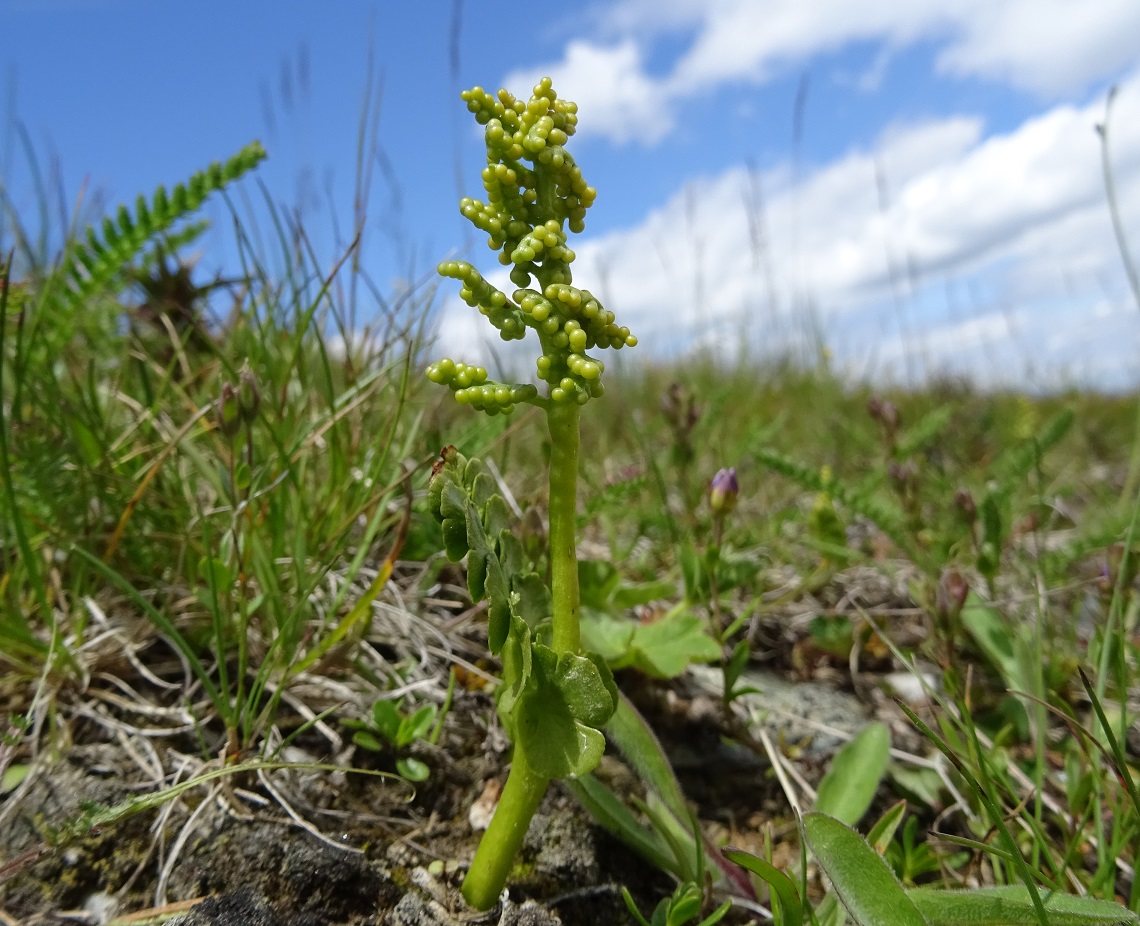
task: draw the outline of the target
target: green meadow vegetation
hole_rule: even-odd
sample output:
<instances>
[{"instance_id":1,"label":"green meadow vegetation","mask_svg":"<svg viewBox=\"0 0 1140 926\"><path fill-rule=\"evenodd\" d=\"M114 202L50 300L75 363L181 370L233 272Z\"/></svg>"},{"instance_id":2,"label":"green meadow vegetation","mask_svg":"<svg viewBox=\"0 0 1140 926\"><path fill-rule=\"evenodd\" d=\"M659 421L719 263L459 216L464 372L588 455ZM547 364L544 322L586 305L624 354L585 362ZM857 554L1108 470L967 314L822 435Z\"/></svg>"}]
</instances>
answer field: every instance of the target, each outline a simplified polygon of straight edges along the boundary
<instances>
[{"instance_id":1,"label":"green meadow vegetation","mask_svg":"<svg viewBox=\"0 0 1140 926\"><path fill-rule=\"evenodd\" d=\"M468 261L445 260L438 273L508 341L528 337L538 346L534 375L498 383L479 358L434 359L435 280L389 299L368 276L352 247L323 267L303 230L265 201L270 225L255 230L234 202L266 153L256 143L174 187L139 197L91 227L67 227L56 250L4 201L0 277L0 832L74 749L97 742L146 743L123 762L156 766L151 788L44 823L29 848L0 852L0 914L10 888L85 840L184 801L186 835L209 800L281 808L315 839L335 841L321 821L282 794L273 772L303 768L331 780L351 769L405 796L443 780L457 741L506 733L498 808L477 850L466 817L479 788L462 793L452 908L493 909L514 880L528 824L555 782L674 887L653 897L623 893L630 923L776 922L782 926L1131 923L1140 911L1134 868L1140 854L1137 531L1140 448L1136 396L986 391L946 379L917 390L877 389L835 374L823 349L810 358L636 364L637 340L572 273L573 243L596 196L569 150L579 114L545 79L528 99L471 89L463 98L487 135L484 200L463 199L461 213L486 234L517 289L500 292ZM691 801L650 705L692 697L684 682L698 669L716 681L703 723L759 762L750 791L776 796L753 826L713 826L717 809ZM757 667L803 684L855 692L867 706L866 723L821 765L804 762L803 743L766 733ZM230 208L241 259L229 280L202 280L188 257L205 230L200 208L210 196ZM629 362L607 372L605 348L630 350ZM627 786L618 787L602 756L626 767Z\"/></svg>"}]
</instances>

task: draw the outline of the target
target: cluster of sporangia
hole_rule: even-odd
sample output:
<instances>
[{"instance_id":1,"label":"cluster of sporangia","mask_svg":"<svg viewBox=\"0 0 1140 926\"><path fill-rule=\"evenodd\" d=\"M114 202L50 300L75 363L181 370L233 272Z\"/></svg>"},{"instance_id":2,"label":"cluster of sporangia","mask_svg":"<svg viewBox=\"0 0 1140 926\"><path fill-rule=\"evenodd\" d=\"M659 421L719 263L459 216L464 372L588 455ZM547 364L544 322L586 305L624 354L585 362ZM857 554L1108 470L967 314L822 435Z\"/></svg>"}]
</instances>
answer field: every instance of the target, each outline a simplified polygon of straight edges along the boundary
<instances>
[{"instance_id":1,"label":"cluster of sporangia","mask_svg":"<svg viewBox=\"0 0 1140 926\"><path fill-rule=\"evenodd\" d=\"M549 386L547 399L541 398L535 386L489 382L485 368L444 359L427 368L428 379L451 387L457 400L493 414L511 411L520 401L535 404L574 402L580 405L602 393L603 362L585 353L592 348L635 346L636 338L587 290L573 287L570 266L576 255L566 244L566 227L573 232L583 231L585 214L597 192L586 183L572 156L562 147L575 130L577 105L558 98L547 77L534 88L532 99L525 103L503 89L494 96L477 87L461 94L477 121L484 126L488 165L482 173L487 202L464 197L460 202L461 214L489 235L488 245L499 252L499 263L511 266L510 280L518 287L510 297L485 280L476 268L464 261L445 261L438 266L439 274L461 281L460 297L490 320L505 341L524 338L526 326L537 330L543 351L537 362L537 376ZM539 288L529 288L534 278Z\"/></svg>"}]
</instances>

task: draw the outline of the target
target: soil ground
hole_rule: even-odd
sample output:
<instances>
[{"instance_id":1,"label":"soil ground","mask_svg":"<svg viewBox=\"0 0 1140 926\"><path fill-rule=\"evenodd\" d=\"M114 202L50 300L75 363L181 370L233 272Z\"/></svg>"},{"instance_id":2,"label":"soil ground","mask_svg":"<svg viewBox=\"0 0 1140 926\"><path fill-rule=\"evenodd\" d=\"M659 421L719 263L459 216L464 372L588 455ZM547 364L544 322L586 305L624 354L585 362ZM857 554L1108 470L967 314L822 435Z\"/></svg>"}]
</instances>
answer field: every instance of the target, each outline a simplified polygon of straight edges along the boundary
<instances>
[{"instance_id":1,"label":"soil ground","mask_svg":"<svg viewBox=\"0 0 1140 926\"><path fill-rule=\"evenodd\" d=\"M84 692L61 693L60 714L69 714L71 741L53 756L38 756L26 781L0 801L0 923L224 923L245 926L364 924L415 926L474 922L576 926L631 922L619 890L625 885L645 912L673 890L673 882L591 821L562 785L553 785L538 812L510 880L509 901L480 918L465 908L457 889L480 837L471 822L505 777L510 748L495 720L492 697L476 683L458 688L438 744L417 743L409 753L430 767L430 778L414 789L400 779L356 772L392 772L395 756L356 748L346 738L312 725L281 751L281 758L301 766L219 777L161 804L93 829L75 823L94 807L114 807L217 766L203 759L197 730L161 725L180 710L178 695L155 684L173 676L157 637L144 650L151 682L138 672L94 677ZM791 811L766 758L729 740L714 692L718 671L697 669L669 684L622 672L617 680L657 731L709 838L758 851L768 831L790 862L797 855ZM854 672L805 646L805 617L844 598L880 610L909 606L896 583L847 573L817 595L752 630L772 665L750 670L767 703L769 728L806 780L817 781L843 739L820 733L821 726L849 734L873 716L891 713L871 671ZM621 796L638 796L638 779L615 757L607 755L597 773ZM475 658L480 646L476 635L451 655ZM755 912L735 909L723 923L757 922ZM278 721L284 730L301 722L286 703ZM870 647L863 669L890 668ZM906 735L895 711L891 728ZM340 770L304 768L317 762Z\"/></svg>"}]
</instances>

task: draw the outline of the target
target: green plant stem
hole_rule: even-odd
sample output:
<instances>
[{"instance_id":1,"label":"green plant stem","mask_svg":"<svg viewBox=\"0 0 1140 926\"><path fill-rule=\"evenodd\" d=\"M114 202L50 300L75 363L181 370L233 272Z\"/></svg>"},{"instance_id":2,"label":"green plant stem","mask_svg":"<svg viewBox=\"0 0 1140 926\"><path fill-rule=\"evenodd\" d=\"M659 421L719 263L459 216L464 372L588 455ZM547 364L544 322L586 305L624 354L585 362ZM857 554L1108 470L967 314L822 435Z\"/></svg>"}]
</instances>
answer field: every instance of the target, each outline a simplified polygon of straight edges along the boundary
<instances>
[{"instance_id":1,"label":"green plant stem","mask_svg":"<svg viewBox=\"0 0 1140 926\"><path fill-rule=\"evenodd\" d=\"M707 561L710 595L710 608L711 628L718 643L723 647L726 642L720 609L717 575L720 560L723 537L724 518L718 515L714 518L713 531L713 540L708 552Z\"/></svg>"},{"instance_id":2,"label":"green plant stem","mask_svg":"<svg viewBox=\"0 0 1140 926\"><path fill-rule=\"evenodd\" d=\"M576 549L576 510L579 446L579 407L574 403L552 403L546 409L551 445L549 473L549 537L553 607L552 630L552 647L557 654L578 652L580 647L579 609L580 603ZM462 888L463 897L477 910L489 910L497 901L533 816L549 785L549 780L531 769L523 751L516 746L512 764L503 792L489 827L481 840Z\"/></svg>"},{"instance_id":3,"label":"green plant stem","mask_svg":"<svg viewBox=\"0 0 1140 926\"><path fill-rule=\"evenodd\" d=\"M487 830L480 842L461 890L464 898L476 910L488 910L495 904L509 875L511 866L527 832L531 820L548 787L549 781L531 770L523 752L516 747L511 768L498 805Z\"/></svg>"},{"instance_id":4,"label":"green plant stem","mask_svg":"<svg viewBox=\"0 0 1140 926\"><path fill-rule=\"evenodd\" d=\"M579 449L579 408L575 403L550 403L546 411L551 443L549 478L549 538L553 608L552 633L552 648L558 654L578 652L580 647L578 566L576 556L576 505Z\"/></svg>"},{"instance_id":5,"label":"green plant stem","mask_svg":"<svg viewBox=\"0 0 1140 926\"><path fill-rule=\"evenodd\" d=\"M233 516L231 532L235 558L242 588L239 597L237 620L237 652L238 660L235 699L234 728L229 731L228 756L237 756L249 739L250 706L246 704L245 693L246 674L248 670L248 617L245 590L244 566L242 562L241 533L239 525L241 498L236 479L237 470L236 461L238 451L236 442L231 437L229 449L229 486ZM230 597L230 589L226 589L226 598Z\"/></svg>"}]
</instances>

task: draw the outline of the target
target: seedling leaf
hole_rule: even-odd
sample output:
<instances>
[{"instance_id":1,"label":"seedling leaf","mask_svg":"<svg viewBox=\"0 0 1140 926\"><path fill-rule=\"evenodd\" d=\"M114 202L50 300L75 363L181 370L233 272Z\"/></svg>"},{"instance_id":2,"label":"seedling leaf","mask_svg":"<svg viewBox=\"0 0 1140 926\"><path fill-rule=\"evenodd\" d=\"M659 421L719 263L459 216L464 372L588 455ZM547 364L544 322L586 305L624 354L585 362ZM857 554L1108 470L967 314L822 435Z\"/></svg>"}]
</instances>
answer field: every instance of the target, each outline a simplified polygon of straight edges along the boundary
<instances>
[{"instance_id":1,"label":"seedling leaf","mask_svg":"<svg viewBox=\"0 0 1140 926\"><path fill-rule=\"evenodd\" d=\"M638 625L633 635L630 664L655 678L673 678L683 673L690 663L711 661L721 658L721 648L707 633L704 622L695 614L681 612L647 624Z\"/></svg>"},{"instance_id":2,"label":"seedling leaf","mask_svg":"<svg viewBox=\"0 0 1140 926\"><path fill-rule=\"evenodd\" d=\"M397 760L396 765L397 771L402 778L412 782L423 782L430 776L430 768L422 761L413 757L405 757Z\"/></svg>"}]
</instances>

